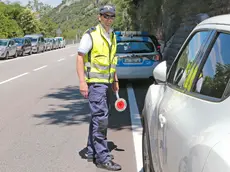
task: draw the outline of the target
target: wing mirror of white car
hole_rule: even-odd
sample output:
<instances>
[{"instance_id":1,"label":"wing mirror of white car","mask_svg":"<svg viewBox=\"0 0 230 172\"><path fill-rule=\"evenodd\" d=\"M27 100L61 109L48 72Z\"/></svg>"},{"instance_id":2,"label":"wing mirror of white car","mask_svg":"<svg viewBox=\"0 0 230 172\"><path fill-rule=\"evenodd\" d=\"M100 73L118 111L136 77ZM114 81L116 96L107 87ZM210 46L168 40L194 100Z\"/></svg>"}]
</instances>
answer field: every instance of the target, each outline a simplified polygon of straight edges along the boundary
<instances>
[{"instance_id":1,"label":"wing mirror of white car","mask_svg":"<svg viewBox=\"0 0 230 172\"><path fill-rule=\"evenodd\" d=\"M163 61L157 65L154 69L153 72L153 76L157 83L162 83L166 82L167 68L167 66L166 61Z\"/></svg>"}]
</instances>

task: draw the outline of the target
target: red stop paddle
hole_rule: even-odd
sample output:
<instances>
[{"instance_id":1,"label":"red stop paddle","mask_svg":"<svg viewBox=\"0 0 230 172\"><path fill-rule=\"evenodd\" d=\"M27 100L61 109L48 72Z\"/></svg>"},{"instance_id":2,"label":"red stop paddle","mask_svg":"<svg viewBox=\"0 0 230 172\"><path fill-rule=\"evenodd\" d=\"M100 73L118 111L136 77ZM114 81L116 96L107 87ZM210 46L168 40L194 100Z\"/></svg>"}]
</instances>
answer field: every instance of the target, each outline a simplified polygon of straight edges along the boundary
<instances>
[{"instance_id":1,"label":"red stop paddle","mask_svg":"<svg viewBox=\"0 0 230 172\"><path fill-rule=\"evenodd\" d=\"M118 91L116 91L116 95L117 99L115 103L115 107L117 111L121 112L125 110L127 106L127 103L125 99L119 97Z\"/></svg>"}]
</instances>

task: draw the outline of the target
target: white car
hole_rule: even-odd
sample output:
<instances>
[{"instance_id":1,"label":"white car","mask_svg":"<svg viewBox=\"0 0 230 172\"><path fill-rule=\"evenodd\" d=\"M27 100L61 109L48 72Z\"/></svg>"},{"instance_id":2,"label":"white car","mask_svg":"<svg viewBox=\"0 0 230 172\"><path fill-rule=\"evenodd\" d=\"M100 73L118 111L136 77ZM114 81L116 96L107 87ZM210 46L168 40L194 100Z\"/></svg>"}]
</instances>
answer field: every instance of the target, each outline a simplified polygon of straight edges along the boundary
<instances>
[{"instance_id":1,"label":"white car","mask_svg":"<svg viewBox=\"0 0 230 172\"><path fill-rule=\"evenodd\" d=\"M230 105L230 47L230 15L222 15L206 19L195 27L182 46L172 65L166 75L166 61L162 62L154 69L153 74L157 83L150 86L147 93L144 106L142 113L143 125L143 164L145 172L230 172Z\"/></svg>"}]
</instances>

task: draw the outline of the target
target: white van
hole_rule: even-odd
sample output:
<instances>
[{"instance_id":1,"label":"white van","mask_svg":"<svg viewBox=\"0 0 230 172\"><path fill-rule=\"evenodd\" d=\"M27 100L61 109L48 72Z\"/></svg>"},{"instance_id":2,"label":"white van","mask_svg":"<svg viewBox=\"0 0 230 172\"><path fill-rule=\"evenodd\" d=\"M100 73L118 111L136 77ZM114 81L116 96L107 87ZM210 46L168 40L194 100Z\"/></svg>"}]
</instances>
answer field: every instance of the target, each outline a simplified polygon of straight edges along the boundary
<instances>
[{"instance_id":1,"label":"white van","mask_svg":"<svg viewBox=\"0 0 230 172\"><path fill-rule=\"evenodd\" d=\"M62 37L54 37L60 41L59 49L60 48L65 48L66 44L65 39Z\"/></svg>"}]
</instances>

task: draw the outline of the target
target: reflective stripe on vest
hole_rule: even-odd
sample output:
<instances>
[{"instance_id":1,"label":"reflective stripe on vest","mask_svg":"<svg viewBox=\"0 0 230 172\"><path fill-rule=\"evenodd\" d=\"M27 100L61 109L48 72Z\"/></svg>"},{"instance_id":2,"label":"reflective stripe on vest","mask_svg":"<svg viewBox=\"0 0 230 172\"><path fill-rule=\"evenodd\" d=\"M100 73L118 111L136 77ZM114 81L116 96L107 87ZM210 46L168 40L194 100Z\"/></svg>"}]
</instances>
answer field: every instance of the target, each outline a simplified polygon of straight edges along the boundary
<instances>
[{"instance_id":1,"label":"reflective stripe on vest","mask_svg":"<svg viewBox=\"0 0 230 172\"><path fill-rule=\"evenodd\" d=\"M88 67L93 67L101 70L109 70L109 66L103 66L98 64L94 64L93 62L92 66L91 66L89 62L88 62L84 64L86 65L84 66ZM111 64L111 68L116 69L116 65L115 64Z\"/></svg>"},{"instance_id":2,"label":"reflective stripe on vest","mask_svg":"<svg viewBox=\"0 0 230 172\"><path fill-rule=\"evenodd\" d=\"M114 73L106 74L91 72L87 73L89 72L85 72L85 75L88 75L89 73L90 78L96 78L100 79L98 78L103 79L108 79L108 78L110 74L114 77Z\"/></svg>"}]
</instances>

